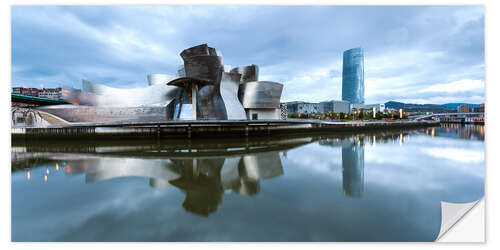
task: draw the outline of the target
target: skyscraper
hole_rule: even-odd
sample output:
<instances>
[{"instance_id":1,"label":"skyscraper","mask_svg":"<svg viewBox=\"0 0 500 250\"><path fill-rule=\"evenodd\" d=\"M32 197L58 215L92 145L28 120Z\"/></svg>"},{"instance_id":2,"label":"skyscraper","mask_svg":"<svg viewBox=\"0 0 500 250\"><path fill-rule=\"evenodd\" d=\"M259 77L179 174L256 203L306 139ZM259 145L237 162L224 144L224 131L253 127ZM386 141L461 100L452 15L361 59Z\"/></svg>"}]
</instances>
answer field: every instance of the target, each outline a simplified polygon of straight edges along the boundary
<instances>
[{"instance_id":1,"label":"skyscraper","mask_svg":"<svg viewBox=\"0 0 500 250\"><path fill-rule=\"evenodd\" d=\"M364 57L362 48L355 48L348 50L344 51L343 56L342 88L342 100L348 101L352 104L364 104Z\"/></svg>"}]
</instances>

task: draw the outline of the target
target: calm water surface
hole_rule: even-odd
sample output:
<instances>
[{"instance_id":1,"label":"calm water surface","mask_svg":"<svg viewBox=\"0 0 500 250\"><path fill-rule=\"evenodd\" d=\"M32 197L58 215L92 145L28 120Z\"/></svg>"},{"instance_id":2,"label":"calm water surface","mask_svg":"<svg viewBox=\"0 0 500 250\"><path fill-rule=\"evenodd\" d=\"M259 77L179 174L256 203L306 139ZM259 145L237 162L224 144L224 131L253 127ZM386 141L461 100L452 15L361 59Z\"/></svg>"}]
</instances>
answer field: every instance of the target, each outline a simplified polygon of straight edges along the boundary
<instances>
[{"instance_id":1,"label":"calm water surface","mask_svg":"<svg viewBox=\"0 0 500 250\"><path fill-rule=\"evenodd\" d=\"M191 141L76 143L50 142L13 142L12 153L12 241L434 241L440 230L441 211L440 202L470 202L480 199L484 194L484 126L456 125L452 124L434 128L399 131L367 132L360 134L335 134L277 139Z\"/></svg>"}]
</instances>

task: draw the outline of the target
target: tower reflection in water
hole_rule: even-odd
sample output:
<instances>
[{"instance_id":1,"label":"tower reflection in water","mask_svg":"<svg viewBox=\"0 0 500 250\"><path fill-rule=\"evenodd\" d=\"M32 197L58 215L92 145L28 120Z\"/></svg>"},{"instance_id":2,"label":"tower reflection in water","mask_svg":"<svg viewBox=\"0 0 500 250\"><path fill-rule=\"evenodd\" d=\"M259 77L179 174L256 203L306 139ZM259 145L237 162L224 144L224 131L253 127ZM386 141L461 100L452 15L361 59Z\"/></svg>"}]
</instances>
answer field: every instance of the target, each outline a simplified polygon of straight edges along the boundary
<instances>
[{"instance_id":1,"label":"tower reflection in water","mask_svg":"<svg viewBox=\"0 0 500 250\"><path fill-rule=\"evenodd\" d=\"M342 183L344 195L351 197L361 197L363 193L364 187L364 137L359 137L355 136L347 139L333 138L324 139L319 141L319 145L340 148L341 148L342 158ZM367 137L368 138L372 138L372 146L374 146L377 140L375 136Z\"/></svg>"},{"instance_id":2,"label":"tower reflection in water","mask_svg":"<svg viewBox=\"0 0 500 250\"><path fill-rule=\"evenodd\" d=\"M362 139L358 143L354 142L349 145L342 146L342 161L343 191L346 196L355 197L361 197L363 192L364 186L364 144Z\"/></svg>"},{"instance_id":3,"label":"tower reflection in water","mask_svg":"<svg viewBox=\"0 0 500 250\"><path fill-rule=\"evenodd\" d=\"M329 138L320 140L319 145L340 148L341 148L342 156L342 183L344 195L349 197L358 198L362 197L365 189L364 185L365 149L365 141L372 147L376 147L376 143L398 143L402 146L410 137L410 133L405 131L406 132L394 132L385 134L373 135L359 135L342 138ZM418 132L414 131L412 133L417 134Z\"/></svg>"}]
</instances>

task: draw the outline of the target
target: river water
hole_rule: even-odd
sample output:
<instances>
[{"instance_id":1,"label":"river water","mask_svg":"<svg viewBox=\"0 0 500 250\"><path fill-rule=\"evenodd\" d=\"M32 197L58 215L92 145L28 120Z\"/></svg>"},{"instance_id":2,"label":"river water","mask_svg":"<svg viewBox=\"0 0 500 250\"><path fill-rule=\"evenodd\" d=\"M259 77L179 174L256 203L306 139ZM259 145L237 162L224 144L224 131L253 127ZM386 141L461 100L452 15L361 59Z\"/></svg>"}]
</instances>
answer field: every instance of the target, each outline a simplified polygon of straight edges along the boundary
<instances>
[{"instance_id":1,"label":"river water","mask_svg":"<svg viewBox=\"0 0 500 250\"><path fill-rule=\"evenodd\" d=\"M12 241L434 241L440 231L441 213L440 201L459 203L476 201L484 196L484 126L444 124L439 127L411 130L397 130L359 133L355 134L343 133L281 138L262 138L178 141L38 142L12 141Z\"/></svg>"}]
</instances>

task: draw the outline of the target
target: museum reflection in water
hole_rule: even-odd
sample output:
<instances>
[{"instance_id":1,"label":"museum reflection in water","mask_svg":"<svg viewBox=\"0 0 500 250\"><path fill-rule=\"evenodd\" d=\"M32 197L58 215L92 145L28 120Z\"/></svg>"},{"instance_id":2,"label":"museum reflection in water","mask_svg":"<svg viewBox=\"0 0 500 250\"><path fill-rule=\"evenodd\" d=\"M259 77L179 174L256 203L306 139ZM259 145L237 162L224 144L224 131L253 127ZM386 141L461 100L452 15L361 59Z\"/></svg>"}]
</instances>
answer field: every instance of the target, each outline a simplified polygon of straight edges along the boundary
<instances>
[{"instance_id":1,"label":"museum reflection in water","mask_svg":"<svg viewBox=\"0 0 500 250\"><path fill-rule=\"evenodd\" d=\"M44 182L48 181L50 172L62 169L66 175L74 175L85 174L85 183L93 183L128 176L136 176L149 178L149 185L153 188L164 188L172 186L181 190L186 194L182 205L185 210L202 216L207 216L216 211L223 201L224 194L233 192L242 195L252 196L260 193L260 181L279 177L285 173L280 157L286 157L286 152L290 149L316 141L322 146L337 148L341 151L342 159L342 184L344 196L358 198L363 196L364 188L364 155L365 145L376 147L377 143L392 143L401 145L414 134L426 134L430 136L436 136L438 128L429 128L419 131L382 133L326 137L309 137L296 140L288 146L277 148L256 147L252 150L248 148L241 150L241 147L220 149L211 153L201 150L191 150L187 153L183 152L171 152L168 156L156 157L143 157L144 149L140 147L137 155L127 154L126 158L111 154L63 153L46 155L51 162L47 165L56 166L44 170ZM35 177L28 169L25 180L30 181ZM33 166L40 166L40 162L36 161ZM38 151L28 149L23 153ZM15 159L21 159L13 156L13 166Z\"/></svg>"},{"instance_id":2,"label":"museum reflection in water","mask_svg":"<svg viewBox=\"0 0 500 250\"><path fill-rule=\"evenodd\" d=\"M51 158L56 161L55 166L57 172L61 168L67 176L85 174L85 182L89 184L121 177L133 176L148 177L151 188L165 188L171 186L178 188L185 193L185 199L182 205L187 211L203 216L207 216L215 211L222 204L224 193L229 192L250 196L258 194L260 190L260 181L279 177L284 174L280 153L286 154L286 150L280 151L259 152L237 155L202 157L194 157L144 158L127 158L107 156L68 155L62 154ZM338 147L342 152L343 185L344 195L352 197L360 197L363 192L364 146L365 137L355 137L347 139L319 139L319 145ZM46 183L51 172L47 167L43 177ZM34 177L28 170L27 175L28 182ZM312 141L311 137L306 141Z\"/></svg>"},{"instance_id":3,"label":"museum reflection in water","mask_svg":"<svg viewBox=\"0 0 500 250\"><path fill-rule=\"evenodd\" d=\"M123 177L129 177L133 176L149 178L149 185L153 188L165 188L173 186L183 191L186 196L182 206L188 211L199 215L206 216L216 211L222 202L224 192L234 192L240 195L254 196L260 192L260 181L281 176L284 173L279 151L253 153L239 156L211 157L176 157L155 159L111 157L107 156L68 155L64 154L51 157L51 165L55 163L55 169L50 167L43 171L44 182L48 182L51 171L63 171L65 175L70 176L84 174L87 184ZM28 170L26 174L26 180L31 181L36 177Z\"/></svg>"}]
</instances>

